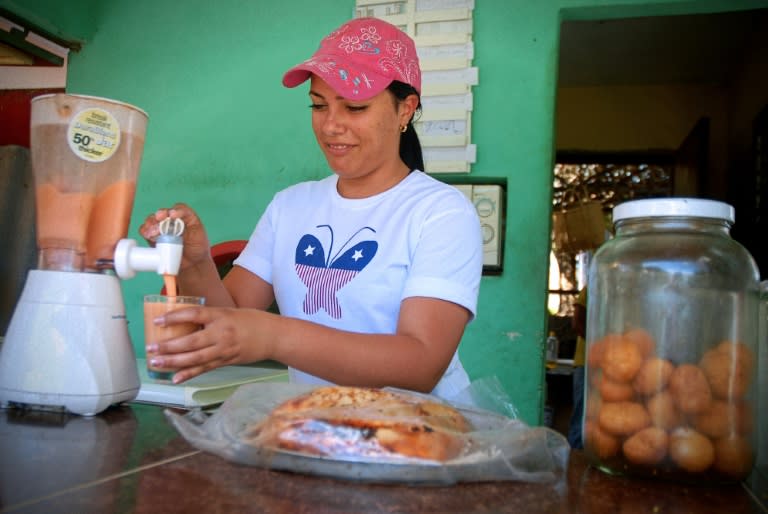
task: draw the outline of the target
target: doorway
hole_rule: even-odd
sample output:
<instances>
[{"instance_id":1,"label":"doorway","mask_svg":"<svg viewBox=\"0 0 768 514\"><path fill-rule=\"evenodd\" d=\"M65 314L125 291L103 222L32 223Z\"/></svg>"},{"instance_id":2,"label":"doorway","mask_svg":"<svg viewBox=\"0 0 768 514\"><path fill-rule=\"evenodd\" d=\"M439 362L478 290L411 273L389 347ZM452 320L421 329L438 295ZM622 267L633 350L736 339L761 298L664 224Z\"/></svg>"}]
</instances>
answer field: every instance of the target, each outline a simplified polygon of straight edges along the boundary
<instances>
[{"instance_id":1,"label":"doorway","mask_svg":"<svg viewBox=\"0 0 768 514\"><path fill-rule=\"evenodd\" d=\"M749 237L762 217L753 206L761 185L754 163L753 127L768 97L768 64L765 57L768 47L762 35L768 32L768 8L732 12L594 20L564 21L561 25L560 51L556 113L556 141L557 163L596 162L620 164L649 165L672 159L672 195L707 198L727 202L736 208L737 220L732 235L754 255L761 254L758 242ZM553 207L558 207L559 190L554 176ZM663 192L649 191L634 197L664 196ZM604 198L611 197L600 190L589 193ZM760 269L768 273L768 262L758 262ZM607 202L605 206L608 211L614 206ZM593 156L606 157L599 162Z\"/></svg>"}]
</instances>

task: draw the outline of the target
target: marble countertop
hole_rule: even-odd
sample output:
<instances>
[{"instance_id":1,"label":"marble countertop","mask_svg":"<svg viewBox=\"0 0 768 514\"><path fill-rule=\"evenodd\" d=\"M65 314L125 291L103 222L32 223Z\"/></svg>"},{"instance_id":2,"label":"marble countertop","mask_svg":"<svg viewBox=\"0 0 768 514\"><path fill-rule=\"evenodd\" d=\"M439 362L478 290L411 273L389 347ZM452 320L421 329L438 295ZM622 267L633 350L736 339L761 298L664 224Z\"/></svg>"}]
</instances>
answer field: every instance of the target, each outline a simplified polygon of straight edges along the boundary
<instances>
[{"instance_id":1,"label":"marble countertop","mask_svg":"<svg viewBox=\"0 0 768 514\"><path fill-rule=\"evenodd\" d=\"M492 512L616 514L623 512L713 514L765 513L766 497L753 494L749 488L740 484L704 487L609 476L589 466L582 452L572 451L566 480L553 485L510 482L460 484L449 487L365 484L261 469L234 464L191 447L167 422L161 406L134 403L113 407L90 419L59 413L12 409L0 410L0 513L174 513L205 512L228 513L385 513L418 512L451 513Z\"/></svg>"}]
</instances>

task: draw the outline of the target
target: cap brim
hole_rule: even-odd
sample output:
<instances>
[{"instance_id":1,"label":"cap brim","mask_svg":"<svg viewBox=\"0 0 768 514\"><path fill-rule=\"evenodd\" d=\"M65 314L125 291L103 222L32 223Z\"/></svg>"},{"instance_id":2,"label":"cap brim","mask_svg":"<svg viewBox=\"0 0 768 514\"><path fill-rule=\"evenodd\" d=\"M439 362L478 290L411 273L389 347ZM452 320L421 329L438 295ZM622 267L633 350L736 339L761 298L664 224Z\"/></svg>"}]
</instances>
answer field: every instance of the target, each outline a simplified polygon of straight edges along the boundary
<instances>
[{"instance_id":1,"label":"cap brim","mask_svg":"<svg viewBox=\"0 0 768 514\"><path fill-rule=\"evenodd\" d=\"M290 69L284 74L282 82L285 87L292 88L304 83L313 73L328 84L338 94L344 98L352 100L367 100L377 95L386 89L392 82L392 78L383 76L367 69L362 69L358 66L338 66L339 56L334 55L321 57L315 55L313 58ZM350 76L349 72L341 73L339 69L354 70L354 76Z\"/></svg>"},{"instance_id":2,"label":"cap brim","mask_svg":"<svg viewBox=\"0 0 768 514\"><path fill-rule=\"evenodd\" d=\"M282 83L285 87L292 88L296 87L300 85L306 81L310 76L311 72L303 68L301 64L287 71L283 76Z\"/></svg>"}]
</instances>

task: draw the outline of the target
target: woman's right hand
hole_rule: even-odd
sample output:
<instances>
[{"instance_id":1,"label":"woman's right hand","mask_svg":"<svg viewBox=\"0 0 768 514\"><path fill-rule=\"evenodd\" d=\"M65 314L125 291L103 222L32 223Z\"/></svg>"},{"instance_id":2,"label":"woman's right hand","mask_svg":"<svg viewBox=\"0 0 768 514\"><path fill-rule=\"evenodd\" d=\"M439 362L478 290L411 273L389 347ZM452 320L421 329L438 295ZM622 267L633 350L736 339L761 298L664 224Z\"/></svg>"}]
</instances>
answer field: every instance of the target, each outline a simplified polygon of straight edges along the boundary
<instances>
[{"instance_id":1,"label":"woman's right hand","mask_svg":"<svg viewBox=\"0 0 768 514\"><path fill-rule=\"evenodd\" d=\"M207 261L211 259L209 240L204 227L199 217L193 209L182 203L177 203L173 207L160 209L146 217L138 232L152 247L160 233L159 225L162 220L168 218L179 218L184 222L183 243L184 247L180 269L184 269Z\"/></svg>"},{"instance_id":2,"label":"woman's right hand","mask_svg":"<svg viewBox=\"0 0 768 514\"><path fill-rule=\"evenodd\" d=\"M177 370L173 378L174 383L183 382L209 370L223 366L257 361L271 358L275 338L269 336L269 326L274 323L277 315L254 309L210 307L196 306L167 312L150 323L157 321L158 326L165 327L181 323L198 325L201 329L186 335L159 342L151 341L147 342L147 352L152 355L152 366Z\"/></svg>"}]
</instances>

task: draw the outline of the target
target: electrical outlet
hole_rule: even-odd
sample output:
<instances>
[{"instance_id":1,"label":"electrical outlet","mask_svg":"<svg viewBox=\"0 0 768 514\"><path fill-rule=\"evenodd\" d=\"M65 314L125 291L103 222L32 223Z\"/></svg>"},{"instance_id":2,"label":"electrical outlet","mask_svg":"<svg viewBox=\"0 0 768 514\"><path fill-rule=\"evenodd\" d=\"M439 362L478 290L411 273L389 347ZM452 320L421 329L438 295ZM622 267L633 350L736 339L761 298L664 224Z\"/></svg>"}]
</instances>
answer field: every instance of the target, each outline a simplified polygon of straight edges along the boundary
<instances>
[{"instance_id":1,"label":"electrical outlet","mask_svg":"<svg viewBox=\"0 0 768 514\"><path fill-rule=\"evenodd\" d=\"M496 267L501 265L501 232L502 226L501 219L502 213L501 190L501 186L497 185L473 185L472 199L480 219L483 242L483 262L484 266L492 266Z\"/></svg>"},{"instance_id":2,"label":"electrical outlet","mask_svg":"<svg viewBox=\"0 0 768 514\"><path fill-rule=\"evenodd\" d=\"M494 184L478 184L468 185L453 185L465 194L475 207L480 220L483 243L483 261L484 271L499 271L502 265L503 229L503 218L504 214L502 186Z\"/></svg>"}]
</instances>

